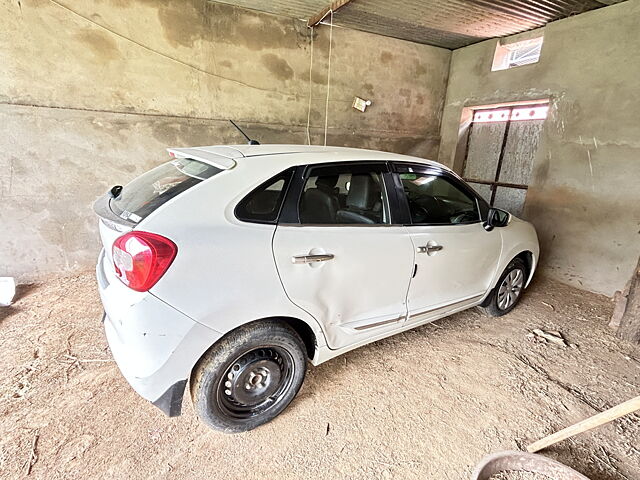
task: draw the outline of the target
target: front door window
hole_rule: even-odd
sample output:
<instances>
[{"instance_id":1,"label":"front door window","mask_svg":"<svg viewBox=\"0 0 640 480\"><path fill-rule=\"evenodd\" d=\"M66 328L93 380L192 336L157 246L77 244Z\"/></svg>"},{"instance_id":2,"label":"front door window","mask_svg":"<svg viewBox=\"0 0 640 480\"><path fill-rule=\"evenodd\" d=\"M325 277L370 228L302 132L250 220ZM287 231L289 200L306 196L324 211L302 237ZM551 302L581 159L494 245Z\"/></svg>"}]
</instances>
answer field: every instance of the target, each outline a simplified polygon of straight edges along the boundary
<instances>
[{"instance_id":1,"label":"front door window","mask_svg":"<svg viewBox=\"0 0 640 480\"><path fill-rule=\"evenodd\" d=\"M480 221L476 200L443 177L431 174L419 173L401 173L399 176L408 202L412 224L451 225L476 222Z\"/></svg>"}]
</instances>

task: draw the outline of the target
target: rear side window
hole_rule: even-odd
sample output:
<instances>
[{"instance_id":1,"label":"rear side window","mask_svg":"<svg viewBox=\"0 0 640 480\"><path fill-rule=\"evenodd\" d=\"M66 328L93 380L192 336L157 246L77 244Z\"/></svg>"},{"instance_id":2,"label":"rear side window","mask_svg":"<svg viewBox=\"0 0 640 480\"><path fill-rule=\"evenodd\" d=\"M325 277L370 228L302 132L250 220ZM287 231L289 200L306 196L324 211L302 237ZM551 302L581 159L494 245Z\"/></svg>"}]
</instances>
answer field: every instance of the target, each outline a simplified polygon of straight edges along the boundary
<instances>
[{"instance_id":1,"label":"rear side window","mask_svg":"<svg viewBox=\"0 0 640 480\"><path fill-rule=\"evenodd\" d=\"M204 180L210 178L223 170L206 163L191 159L179 158L159 166L138 177L125 186L118 197L110 200L110 207L113 212L122 218L137 223L169 200Z\"/></svg>"},{"instance_id":2,"label":"rear side window","mask_svg":"<svg viewBox=\"0 0 640 480\"><path fill-rule=\"evenodd\" d=\"M356 224L389 224L389 218L385 187L379 166L357 165L335 165L327 167L316 167L311 169L303 189L298 208L300 223L309 225Z\"/></svg>"},{"instance_id":3,"label":"rear side window","mask_svg":"<svg viewBox=\"0 0 640 480\"><path fill-rule=\"evenodd\" d=\"M277 221L288 186L294 170L293 168L285 171L270 179L248 194L237 206L235 210L236 217L243 221L258 223L274 223Z\"/></svg>"}]
</instances>

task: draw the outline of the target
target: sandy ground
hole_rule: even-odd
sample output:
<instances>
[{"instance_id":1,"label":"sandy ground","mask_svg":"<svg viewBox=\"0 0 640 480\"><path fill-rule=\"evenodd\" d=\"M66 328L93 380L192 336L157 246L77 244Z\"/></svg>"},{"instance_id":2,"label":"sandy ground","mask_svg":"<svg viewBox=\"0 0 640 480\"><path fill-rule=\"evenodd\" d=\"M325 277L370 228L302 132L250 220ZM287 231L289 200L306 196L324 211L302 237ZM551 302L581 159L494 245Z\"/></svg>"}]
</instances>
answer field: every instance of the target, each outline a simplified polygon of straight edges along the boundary
<instances>
[{"instance_id":1,"label":"sandy ground","mask_svg":"<svg viewBox=\"0 0 640 480\"><path fill-rule=\"evenodd\" d=\"M0 478L24 477L34 444L30 478L65 479L111 478L242 479L287 478L340 479L345 478L468 479L474 465L487 453L518 448L551 432L637 395L640 384L640 350L613 337L605 326L612 306L610 300L543 279L534 283L515 312L501 318L488 318L473 309L357 350L309 370L304 388L284 414L269 424L246 434L227 435L212 431L199 423L186 397L183 417L169 419L133 392L111 359L100 324L101 309L91 272L21 288L16 305L0 310ZM545 453L584 473L593 480L640 479L640 416L632 415L552 448ZM578 349L531 341L526 335L534 328L561 331Z\"/></svg>"}]
</instances>

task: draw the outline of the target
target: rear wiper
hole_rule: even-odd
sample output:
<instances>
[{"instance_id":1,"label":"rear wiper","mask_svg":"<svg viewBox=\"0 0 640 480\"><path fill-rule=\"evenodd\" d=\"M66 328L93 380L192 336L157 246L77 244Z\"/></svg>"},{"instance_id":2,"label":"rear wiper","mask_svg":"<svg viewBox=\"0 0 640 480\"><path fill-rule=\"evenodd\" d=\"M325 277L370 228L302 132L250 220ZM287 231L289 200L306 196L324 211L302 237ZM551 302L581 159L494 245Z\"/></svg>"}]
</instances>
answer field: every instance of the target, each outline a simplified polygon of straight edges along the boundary
<instances>
[{"instance_id":1,"label":"rear wiper","mask_svg":"<svg viewBox=\"0 0 640 480\"><path fill-rule=\"evenodd\" d=\"M121 193L123 189L123 185L115 185L108 192L108 194L112 199L116 199Z\"/></svg>"}]
</instances>

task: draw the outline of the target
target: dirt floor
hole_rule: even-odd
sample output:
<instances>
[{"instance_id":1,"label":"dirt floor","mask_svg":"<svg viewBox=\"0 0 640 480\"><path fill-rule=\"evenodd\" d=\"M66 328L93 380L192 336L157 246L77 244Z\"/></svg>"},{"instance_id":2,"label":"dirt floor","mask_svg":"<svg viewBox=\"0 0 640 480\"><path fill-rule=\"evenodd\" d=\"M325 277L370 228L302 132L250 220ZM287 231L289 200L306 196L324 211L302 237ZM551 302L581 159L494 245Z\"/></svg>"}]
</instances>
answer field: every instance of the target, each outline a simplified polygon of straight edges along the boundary
<instances>
[{"instance_id":1,"label":"dirt floor","mask_svg":"<svg viewBox=\"0 0 640 480\"><path fill-rule=\"evenodd\" d=\"M301 393L278 419L254 431L237 435L224 435L200 425L186 397L183 416L172 420L133 393L111 359L100 324L101 309L92 273L21 287L16 305L0 310L0 478L19 478L27 474L31 457L30 478L63 479L114 478L244 479L287 478L340 479L345 478L468 479L475 464L487 453L519 448L558 429L637 395L640 384L640 350L613 337L606 326L612 307L610 300L543 279L534 283L517 309L503 318L488 318L473 309L354 351L315 368L311 367ZM632 415L558 445L544 452L596 480L640 479L640 416ZM533 341L527 334L536 328L560 331L575 348Z\"/></svg>"}]
</instances>

